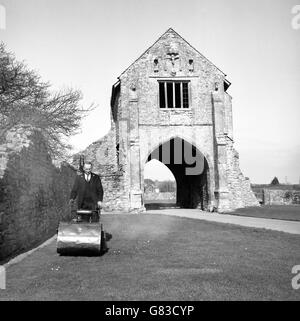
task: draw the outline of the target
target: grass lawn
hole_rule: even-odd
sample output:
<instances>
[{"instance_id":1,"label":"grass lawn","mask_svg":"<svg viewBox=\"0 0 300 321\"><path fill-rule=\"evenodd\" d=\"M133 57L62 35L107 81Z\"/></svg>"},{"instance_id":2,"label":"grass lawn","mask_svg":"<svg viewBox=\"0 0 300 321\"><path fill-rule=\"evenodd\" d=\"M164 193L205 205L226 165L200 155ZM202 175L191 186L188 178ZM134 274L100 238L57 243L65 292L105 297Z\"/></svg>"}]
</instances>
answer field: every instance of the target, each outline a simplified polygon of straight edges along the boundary
<instances>
[{"instance_id":1,"label":"grass lawn","mask_svg":"<svg viewBox=\"0 0 300 321\"><path fill-rule=\"evenodd\" d=\"M275 219L290 220L296 221L300 221L300 205L264 205L260 207L251 207L238 209L234 212L229 214L243 216L255 217Z\"/></svg>"},{"instance_id":2,"label":"grass lawn","mask_svg":"<svg viewBox=\"0 0 300 321\"><path fill-rule=\"evenodd\" d=\"M295 235L260 229L255 229L191 219L160 215L143 214L135 215L102 215L106 231L112 234L112 239L108 242L109 251L101 257L84 257L58 256L55 242L38 250L19 263L11 266L7 270L7 289L0 292L0 300L206 300L300 300L300 290L292 290L291 283L293 266L300 264L300 235Z\"/></svg>"}]
</instances>

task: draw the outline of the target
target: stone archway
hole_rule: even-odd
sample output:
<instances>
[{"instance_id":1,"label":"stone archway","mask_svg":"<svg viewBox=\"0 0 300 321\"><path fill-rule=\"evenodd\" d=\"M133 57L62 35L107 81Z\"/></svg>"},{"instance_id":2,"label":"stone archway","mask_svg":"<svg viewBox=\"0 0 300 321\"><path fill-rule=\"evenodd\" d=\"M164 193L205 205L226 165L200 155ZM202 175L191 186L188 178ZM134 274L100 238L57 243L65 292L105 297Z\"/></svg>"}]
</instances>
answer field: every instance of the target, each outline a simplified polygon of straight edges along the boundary
<instances>
[{"instance_id":1,"label":"stone archway","mask_svg":"<svg viewBox=\"0 0 300 321\"><path fill-rule=\"evenodd\" d=\"M203 210L207 210L210 202L209 188L210 182L210 174L208 162L206 158L197 147L190 143L186 140L179 137L174 137L160 144L149 153L145 163L153 159L155 159L167 166L174 176L176 181L177 190L176 197L176 204L183 208L198 208Z\"/></svg>"}]
</instances>

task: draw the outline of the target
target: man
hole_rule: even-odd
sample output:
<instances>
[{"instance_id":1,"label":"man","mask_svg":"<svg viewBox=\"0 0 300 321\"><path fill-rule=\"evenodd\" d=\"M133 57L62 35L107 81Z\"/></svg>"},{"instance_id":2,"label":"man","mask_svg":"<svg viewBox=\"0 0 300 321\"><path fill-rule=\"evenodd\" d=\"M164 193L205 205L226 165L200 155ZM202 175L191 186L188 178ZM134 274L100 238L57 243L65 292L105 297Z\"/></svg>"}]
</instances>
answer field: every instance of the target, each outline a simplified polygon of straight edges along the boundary
<instances>
[{"instance_id":1,"label":"man","mask_svg":"<svg viewBox=\"0 0 300 321\"><path fill-rule=\"evenodd\" d=\"M83 173L79 174L76 178L70 195L70 203L73 203L77 196L77 205L78 209L95 210L97 207L100 208L102 207L103 195L103 189L100 177L91 171L92 169L92 162L85 162L83 166Z\"/></svg>"}]
</instances>

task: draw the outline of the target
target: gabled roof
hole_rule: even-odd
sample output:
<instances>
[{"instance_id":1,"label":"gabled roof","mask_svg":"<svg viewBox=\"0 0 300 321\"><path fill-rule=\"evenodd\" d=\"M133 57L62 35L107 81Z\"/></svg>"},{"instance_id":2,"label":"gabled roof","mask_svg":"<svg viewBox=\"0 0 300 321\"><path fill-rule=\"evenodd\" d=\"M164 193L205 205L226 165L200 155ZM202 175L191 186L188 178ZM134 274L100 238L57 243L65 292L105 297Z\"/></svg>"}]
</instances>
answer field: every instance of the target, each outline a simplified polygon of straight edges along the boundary
<instances>
[{"instance_id":1,"label":"gabled roof","mask_svg":"<svg viewBox=\"0 0 300 321\"><path fill-rule=\"evenodd\" d=\"M180 38L185 42L194 50L205 59L215 67L222 73L223 73L225 77L227 75L215 65L207 58L202 54L187 41L177 33L177 32L173 30L175 29L169 28L166 32L161 35L155 43L154 43L137 58L127 69L123 71L119 77L122 75L133 65L145 54L154 46L159 42L162 37L169 33L172 33L176 35Z\"/></svg>"}]
</instances>

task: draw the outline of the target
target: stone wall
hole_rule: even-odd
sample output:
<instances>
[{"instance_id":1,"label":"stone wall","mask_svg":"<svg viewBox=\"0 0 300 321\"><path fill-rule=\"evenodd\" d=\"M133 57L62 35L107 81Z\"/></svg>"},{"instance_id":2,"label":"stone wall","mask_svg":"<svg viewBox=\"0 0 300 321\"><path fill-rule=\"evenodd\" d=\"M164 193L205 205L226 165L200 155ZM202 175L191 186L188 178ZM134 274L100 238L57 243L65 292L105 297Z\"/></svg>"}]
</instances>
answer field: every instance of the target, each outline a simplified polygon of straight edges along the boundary
<instances>
[{"instance_id":1,"label":"stone wall","mask_svg":"<svg viewBox=\"0 0 300 321\"><path fill-rule=\"evenodd\" d=\"M68 219L70 215L70 209L68 205L69 195L76 173L73 167L64 163L59 168L53 165L45 144L39 131L29 126L25 126L19 125L6 133L5 138L0 146L0 260L1 260L25 251L41 243L55 234L59 221L63 219Z\"/></svg>"},{"instance_id":2,"label":"stone wall","mask_svg":"<svg viewBox=\"0 0 300 321\"><path fill-rule=\"evenodd\" d=\"M72 165L78 169L79 163L79 159L81 154L84 156L85 161L91 161L93 165L92 171L100 176L104 191L103 200L107 206L102 212L113 210L116 211L124 210L122 211L129 211L129 198L128 187L126 184L124 172L124 166L126 166L125 157L124 155L120 155L116 140L116 132L113 124L111 129L104 137L90 145L82 152L74 155Z\"/></svg>"},{"instance_id":3,"label":"stone wall","mask_svg":"<svg viewBox=\"0 0 300 321\"><path fill-rule=\"evenodd\" d=\"M228 142L227 147L227 176L230 202L233 209L241 208L251 206L259 206L259 202L256 197L251 188L251 184L249 179L245 178L240 169L239 164L239 154L234 148L232 143Z\"/></svg>"},{"instance_id":4,"label":"stone wall","mask_svg":"<svg viewBox=\"0 0 300 321\"><path fill-rule=\"evenodd\" d=\"M285 205L300 204L300 191L294 190L290 190L270 189L263 189L263 201L264 205Z\"/></svg>"}]
</instances>

